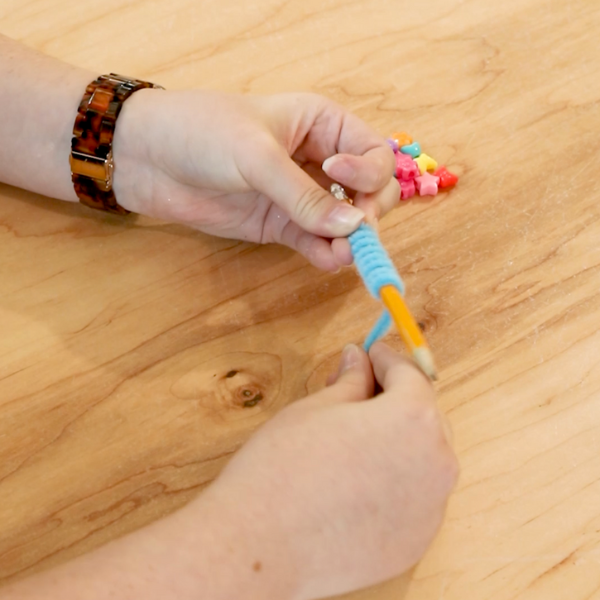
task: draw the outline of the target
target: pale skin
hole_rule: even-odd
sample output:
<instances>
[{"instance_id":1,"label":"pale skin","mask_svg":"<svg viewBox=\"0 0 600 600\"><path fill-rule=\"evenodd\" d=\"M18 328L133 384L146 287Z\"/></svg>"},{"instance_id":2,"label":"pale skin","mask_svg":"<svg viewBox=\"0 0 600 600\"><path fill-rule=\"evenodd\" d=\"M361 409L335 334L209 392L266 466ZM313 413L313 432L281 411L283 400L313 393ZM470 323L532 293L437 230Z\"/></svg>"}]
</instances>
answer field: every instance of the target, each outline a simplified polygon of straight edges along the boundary
<instances>
[{"instance_id":1,"label":"pale skin","mask_svg":"<svg viewBox=\"0 0 600 600\"><path fill-rule=\"evenodd\" d=\"M380 342L367 355L353 344L344 349L340 367L322 391L290 404L252 436L208 489L179 512L67 564L0 589L0 600L103 600L274 599L305 600L321 598L368 586L402 573L417 562L437 532L457 474L457 464L430 383L413 364ZM114 189L120 204L133 211L186 224L210 234L262 243L282 243L300 252L318 268L333 271L352 262L346 237L365 217L373 222L397 205L399 192L393 173L393 156L383 139L357 118L323 97L301 94L248 97L201 91L143 90L128 99L118 122L114 140L115 174ZM75 111L86 85L98 75L37 54L0 35L0 181L75 203L67 159ZM332 179L356 191L356 208L336 202L324 189ZM383 391L375 394L376 381Z\"/></svg>"}]
</instances>

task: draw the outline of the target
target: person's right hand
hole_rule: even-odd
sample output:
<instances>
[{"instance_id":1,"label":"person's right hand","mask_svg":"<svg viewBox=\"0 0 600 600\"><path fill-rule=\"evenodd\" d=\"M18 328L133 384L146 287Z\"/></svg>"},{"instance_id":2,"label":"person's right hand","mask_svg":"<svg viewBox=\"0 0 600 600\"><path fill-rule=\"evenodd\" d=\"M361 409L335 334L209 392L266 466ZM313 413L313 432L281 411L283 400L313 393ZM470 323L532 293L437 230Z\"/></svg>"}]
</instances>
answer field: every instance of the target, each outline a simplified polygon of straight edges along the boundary
<instances>
[{"instance_id":1,"label":"person's right hand","mask_svg":"<svg viewBox=\"0 0 600 600\"><path fill-rule=\"evenodd\" d=\"M457 478L458 464L447 438L447 429L434 400L434 392L428 380L413 364L380 342L370 350L371 365L365 352L351 345L343 353L341 366L330 387L290 405L259 430L239 452L200 499L216 501L222 515L243 513L244 530L259 538L247 560L261 566L261 576L268 576L270 569L293 578L293 599L306 600L348 592L386 580L407 570L420 559L441 524L446 502ZM374 376L384 391L374 397Z\"/></svg>"},{"instance_id":2,"label":"person's right hand","mask_svg":"<svg viewBox=\"0 0 600 600\"><path fill-rule=\"evenodd\" d=\"M57 568L1 589L2 600L45 599L83 600L144 598L148 600L232 600L311 600L352 591L398 575L419 560L441 524L447 498L457 478L457 463L446 436L443 418L436 408L430 382L409 362L385 346L377 343L370 352L372 367L365 353L355 347L346 348L339 371L329 387L289 406L262 427L235 456L219 476L195 501L161 520ZM374 374L384 391L374 397Z\"/></svg>"}]
</instances>

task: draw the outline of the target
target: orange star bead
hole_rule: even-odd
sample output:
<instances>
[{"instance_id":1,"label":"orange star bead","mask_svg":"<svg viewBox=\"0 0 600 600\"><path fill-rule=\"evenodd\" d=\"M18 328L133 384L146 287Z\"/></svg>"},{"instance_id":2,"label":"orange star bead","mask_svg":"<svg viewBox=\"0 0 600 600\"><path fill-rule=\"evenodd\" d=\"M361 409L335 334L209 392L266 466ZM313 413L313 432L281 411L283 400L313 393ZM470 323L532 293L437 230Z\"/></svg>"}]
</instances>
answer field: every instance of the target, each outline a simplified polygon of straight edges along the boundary
<instances>
[{"instance_id":1,"label":"orange star bead","mask_svg":"<svg viewBox=\"0 0 600 600\"><path fill-rule=\"evenodd\" d=\"M412 144L413 140L411 136L405 132L395 132L391 137L398 145L400 147Z\"/></svg>"}]
</instances>

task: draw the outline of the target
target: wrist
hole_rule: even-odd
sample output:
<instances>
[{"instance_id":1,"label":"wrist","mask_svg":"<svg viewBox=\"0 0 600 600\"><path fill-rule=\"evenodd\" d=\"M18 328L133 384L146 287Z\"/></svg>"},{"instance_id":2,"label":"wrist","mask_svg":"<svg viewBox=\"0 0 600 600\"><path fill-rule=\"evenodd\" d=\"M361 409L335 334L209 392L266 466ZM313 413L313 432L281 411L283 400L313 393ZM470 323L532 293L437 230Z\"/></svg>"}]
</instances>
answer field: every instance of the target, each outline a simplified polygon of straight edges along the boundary
<instances>
[{"instance_id":1,"label":"wrist","mask_svg":"<svg viewBox=\"0 0 600 600\"><path fill-rule=\"evenodd\" d=\"M298 586L297 570L291 561L282 530L260 508L252 506L260 503L246 501L232 490L221 489L218 482L207 489L204 494L174 516L185 533L187 546L190 556L203 558L195 561L199 567L193 571L197 581L198 599L209 597L214 600L227 600L234 598L241 600L263 600L268 597L280 600L291 600L296 597ZM198 529L190 528L190 523L198 523ZM206 588L210 580L210 589Z\"/></svg>"},{"instance_id":2,"label":"wrist","mask_svg":"<svg viewBox=\"0 0 600 600\"><path fill-rule=\"evenodd\" d=\"M152 158L152 146L160 145L160 140L148 144L149 130L153 120L157 118L156 111L153 111L152 102L154 95L164 93L164 90L148 88L139 90L133 94L124 102L115 127L113 142L113 157L114 161L113 190L119 204L131 212L137 213L148 214L147 204L153 197L153 190L152 169L148 167L153 164Z\"/></svg>"},{"instance_id":3,"label":"wrist","mask_svg":"<svg viewBox=\"0 0 600 600\"><path fill-rule=\"evenodd\" d=\"M71 562L18 583L7 589L7 598L30 598L34 600L51 597L63 598L138 597L150 600L235 600L294 599L295 581L285 559L276 532L253 519L239 496L233 500L230 493L221 497L210 489L187 506L162 520L100 548Z\"/></svg>"}]
</instances>

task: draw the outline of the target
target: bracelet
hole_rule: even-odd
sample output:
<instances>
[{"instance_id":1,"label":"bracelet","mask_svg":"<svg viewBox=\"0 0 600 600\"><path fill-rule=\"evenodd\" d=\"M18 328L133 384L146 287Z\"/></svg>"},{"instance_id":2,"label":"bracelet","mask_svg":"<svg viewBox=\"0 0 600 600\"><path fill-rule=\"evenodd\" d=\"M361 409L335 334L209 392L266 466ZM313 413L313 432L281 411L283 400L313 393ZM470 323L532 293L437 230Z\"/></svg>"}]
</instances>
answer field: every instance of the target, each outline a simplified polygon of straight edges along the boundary
<instances>
[{"instance_id":1,"label":"bracelet","mask_svg":"<svg viewBox=\"0 0 600 600\"><path fill-rule=\"evenodd\" d=\"M140 89L149 88L165 89L161 86L112 73L99 77L88 85L81 101L75 121L71 146L70 163L72 179L76 193L81 203L92 208L106 211L116 214L125 215L131 212L119 205L112 189L114 164L113 165L112 144L117 119L124 101L132 94Z\"/></svg>"}]
</instances>

